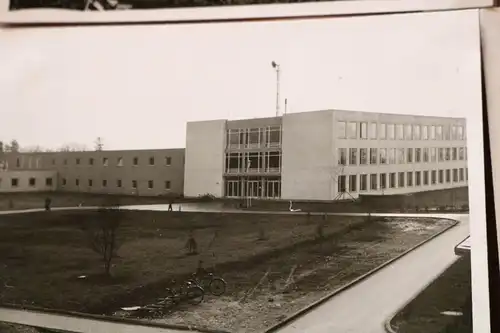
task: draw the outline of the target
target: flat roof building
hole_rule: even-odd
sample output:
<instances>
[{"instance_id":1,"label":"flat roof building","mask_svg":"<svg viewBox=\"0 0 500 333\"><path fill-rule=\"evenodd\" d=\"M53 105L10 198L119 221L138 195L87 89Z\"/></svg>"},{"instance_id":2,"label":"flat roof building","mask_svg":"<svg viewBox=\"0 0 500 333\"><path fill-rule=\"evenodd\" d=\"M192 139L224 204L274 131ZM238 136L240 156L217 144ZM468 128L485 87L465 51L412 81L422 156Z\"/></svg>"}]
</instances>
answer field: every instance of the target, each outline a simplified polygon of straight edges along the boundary
<instances>
[{"instance_id":1,"label":"flat roof building","mask_svg":"<svg viewBox=\"0 0 500 333\"><path fill-rule=\"evenodd\" d=\"M34 171L53 171L57 179L54 183L58 191L82 192L112 194L128 194L154 196L159 195L182 195L184 185L184 149L161 149L157 150L133 150L99 151L64 152L22 153L6 153L4 158L9 171L28 175Z\"/></svg>"},{"instance_id":2,"label":"flat roof building","mask_svg":"<svg viewBox=\"0 0 500 333\"><path fill-rule=\"evenodd\" d=\"M188 197L209 194L219 197L242 198L246 197L293 200L330 200L355 198L362 194L399 194L467 186L468 175L467 162L466 119L454 118L332 110L288 114L278 117L227 121L221 120L191 122L187 124L184 195Z\"/></svg>"}]
</instances>

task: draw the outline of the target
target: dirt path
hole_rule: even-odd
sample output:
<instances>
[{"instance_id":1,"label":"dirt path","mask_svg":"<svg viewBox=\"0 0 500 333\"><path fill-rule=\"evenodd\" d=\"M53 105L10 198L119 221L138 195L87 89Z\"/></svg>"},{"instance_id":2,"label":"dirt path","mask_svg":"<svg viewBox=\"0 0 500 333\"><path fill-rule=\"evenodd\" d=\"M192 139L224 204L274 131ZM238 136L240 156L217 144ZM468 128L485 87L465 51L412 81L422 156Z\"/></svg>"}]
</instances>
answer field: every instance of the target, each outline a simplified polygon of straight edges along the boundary
<instances>
[{"instance_id":1,"label":"dirt path","mask_svg":"<svg viewBox=\"0 0 500 333\"><path fill-rule=\"evenodd\" d=\"M228 282L228 293L221 297L207 296L206 301L197 306L181 308L154 321L172 324L193 325L200 327L217 328L238 332L260 331L281 321L289 315L363 274L403 252L450 225L453 221L423 218L386 218L362 227L352 229L340 239L328 239L307 244L243 269L227 272L223 276ZM294 269L294 281L289 288L284 288L290 273ZM254 293L244 300L245 293L255 287ZM257 285L267 271L269 277Z\"/></svg>"}]
</instances>

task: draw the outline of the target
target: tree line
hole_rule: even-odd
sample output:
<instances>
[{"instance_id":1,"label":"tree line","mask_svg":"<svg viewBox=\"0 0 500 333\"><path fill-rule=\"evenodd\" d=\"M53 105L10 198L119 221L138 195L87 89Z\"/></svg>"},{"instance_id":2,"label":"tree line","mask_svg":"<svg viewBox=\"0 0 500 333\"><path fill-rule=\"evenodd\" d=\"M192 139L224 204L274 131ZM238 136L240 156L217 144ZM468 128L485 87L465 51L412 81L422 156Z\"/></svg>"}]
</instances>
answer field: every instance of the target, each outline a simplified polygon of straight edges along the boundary
<instances>
[{"instance_id":1,"label":"tree line","mask_svg":"<svg viewBox=\"0 0 500 333\"><path fill-rule=\"evenodd\" d=\"M17 152L81 152L89 150L86 145L75 143L65 144L58 148L54 149L45 148L39 145L29 146L23 146L21 147L19 143L16 139L12 139L9 143L0 141L0 153ZM98 137L94 143L94 151L102 151L104 148L104 143L102 138Z\"/></svg>"}]
</instances>

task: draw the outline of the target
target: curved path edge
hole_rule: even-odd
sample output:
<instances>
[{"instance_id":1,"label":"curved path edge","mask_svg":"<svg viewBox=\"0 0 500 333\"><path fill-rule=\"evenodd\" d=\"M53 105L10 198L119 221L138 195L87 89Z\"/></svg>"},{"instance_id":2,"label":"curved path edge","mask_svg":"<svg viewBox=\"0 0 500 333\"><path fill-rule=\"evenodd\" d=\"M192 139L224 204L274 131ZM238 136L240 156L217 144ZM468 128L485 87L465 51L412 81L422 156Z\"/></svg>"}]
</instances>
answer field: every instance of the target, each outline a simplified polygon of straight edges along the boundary
<instances>
[{"instance_id":1,"label":"curved path edge","mask_svg":"<svg viewBox=\"0 0 500 333\"><path fill-rule=\"evenodd\" d=\"M289 316L284 320L265 330L264 333L273 333L287 325L326 302L335 296L353 287L357 284L368 278L372 275L413 251L417 249L446 232L460 223L461 222L450 218L440 218L453 221L454 223L435 234L386 262L378 266L348 283L340 287L309 305L308 305ZM397 333L393 330L391 331L387 330L387 325L390 326L390 322L394 316L390 316L392 317L384 324L388 333Z\"/></svg>"}]
</instances>

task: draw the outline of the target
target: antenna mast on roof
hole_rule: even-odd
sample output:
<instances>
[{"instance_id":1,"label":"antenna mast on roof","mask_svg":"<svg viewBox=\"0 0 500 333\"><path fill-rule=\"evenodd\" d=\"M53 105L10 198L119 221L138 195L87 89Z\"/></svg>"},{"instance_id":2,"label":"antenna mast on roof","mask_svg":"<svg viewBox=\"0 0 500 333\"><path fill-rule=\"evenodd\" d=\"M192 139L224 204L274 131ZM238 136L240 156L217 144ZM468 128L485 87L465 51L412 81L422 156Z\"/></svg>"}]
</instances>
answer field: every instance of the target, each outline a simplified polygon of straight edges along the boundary
<instances>
[{"instance_id":1,"label":"antenna mast on roof","mask_svg":"<svg viewBox=\"0 0 500 333\"><path fill-rule=\"evenodd\" d=\"M287 100L285 97L285 103L284 114L287 114Z\"/></svg>"}]
</instances>

